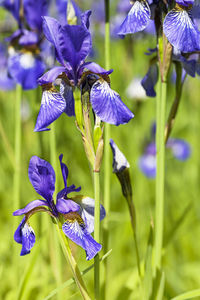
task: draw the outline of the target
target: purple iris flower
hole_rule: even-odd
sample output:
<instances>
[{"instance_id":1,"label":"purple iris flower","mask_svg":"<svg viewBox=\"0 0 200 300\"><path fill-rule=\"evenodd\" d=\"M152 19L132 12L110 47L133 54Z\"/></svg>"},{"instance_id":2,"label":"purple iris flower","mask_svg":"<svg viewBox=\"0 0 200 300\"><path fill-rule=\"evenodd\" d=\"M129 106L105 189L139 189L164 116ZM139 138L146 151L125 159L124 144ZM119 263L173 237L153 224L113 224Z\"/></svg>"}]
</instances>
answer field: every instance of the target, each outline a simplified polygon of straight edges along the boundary
<instances>
[{"instance_id":1,"label":"purple iris flower","mask_svg":"<svg viewBox=\"0 0 200 300\"><path fill-rule=\"evenodd\" d=\"M59 156L62 174L64 182L64 189L57 194L56 205L53 199L53 194L55 190L55 172L51 165L46 161L36 156L32 157L29 164L29 168L28 172L30 181L38 194L44 198L43 200L35 200L31 202L23 209L19 209L12 214L15 216L25 215L24 216L15 233L14 238L16 242L22 244L21 256L28 254L34 245L35 241L35 235L33 230L29 224L30 217L34 214L41 211L46 212L54 218L58 218L63 215L64 222L62 228L65 235L78 245L82 247L86 252L86 259L90 260L100 251L102 246L94 240L91 234L94 230L94 201L92 198L81 196L71 197L67 196L72 192L80 192L81 187L77 188L73 185L69 186L67 184L68 172L68 168L62 161L63 155ZM101 204L100 211L100 219L102 220L105 216L105 209Z\"/></svg>"},{"instance_id":2,"label":"purple iris flower","mask_svg":"<svg viewBox=\"0 0 200 300\"><path fill-rule=\"evenodd\" d=\"M163 30L167 38L172 45L182 52L187 53L191 52L200 51L200 33L197 27L194 23L192 17L192 6L194 3L194 1L186 1L180 0L176 2L175 8L170 11L166 16L163 25Z\"/></svg>"},{"instance_id":3,"label":"purple iris flower","mask_svg":"<svg viewBox=\"0 0 200 300\"><path fill-rule=\"evenodd\" d=\"M8 73L7 62L7 50L5 46L1 43L0 44L0 70L1 68L0 77L0 89L3 90L11 90L15 88L15 83L11 77L10 77Z\"/></svg>"},{"instance_id":4,"label":"purple iris flower","mask_svg":"<svg viewBox=\"0 0 200 300\"><path fill-rule=\"evenodd\" d=\"M70 16L68 14L70 10L72 11L73 9L73 17L79 18L81 14L81 10L80 9L76 3L75 1L71 0L70 1L66 0L56 0L56 4L58 13L58 18L61 24L65 25ZM71 4L71 8L70 6ZM73 21L72 19L71 21Z\"/></svg>"},{"instance_id":5,"label":"purple iris flower","mask_svg":"<svg viewBox=\"0 0 200 300\"><path fill-rule=\"evenodd\" d=\"M64 112L69 116L75 115L74 108L74 99L73 92L76 87L81 89L84 85L84 82L93 82L90 85L90 100L94 113L104 122L116 125L127 123L133 116L132 112L123 104L119 95L110 88L108 76L113 70L107 71L94 62L84 62L91 51L92 47L92 42L89 30L89 18L92 11L87 11L81 15L82 25L67 25L62 26L56 19L49 17L44 17L43 26L43 30L46 37L54 46L57 60L61 65L53 68L42 76L38 81L43 89L42 101L38 117L36 122L35 131L49 130L46 128ZM60 84L60 92L55 88L55 84ZM86 68L88 71L84 72Z\"/></svg>"}]
</instances>

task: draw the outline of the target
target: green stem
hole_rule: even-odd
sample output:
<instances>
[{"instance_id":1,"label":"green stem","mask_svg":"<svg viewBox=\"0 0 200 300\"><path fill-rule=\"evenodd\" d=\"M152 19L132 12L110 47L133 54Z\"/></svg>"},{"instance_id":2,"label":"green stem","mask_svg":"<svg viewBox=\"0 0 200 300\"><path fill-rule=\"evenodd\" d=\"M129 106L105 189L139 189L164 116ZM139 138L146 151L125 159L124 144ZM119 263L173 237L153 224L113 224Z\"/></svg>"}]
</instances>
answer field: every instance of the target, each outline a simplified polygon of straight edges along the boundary
<instances>
[{"instance_id":1,"label":"green stem","mask_svg":"<svg viewBox=\"0 0 200 300\"><path fill-rule=\"evenodd\" d=\"M87 291L86 287L82 278L81 273L75 260L71 252L71 249L70 249L67 237L65 235L62 230L62 223L58 220L57 219L56 227L60 240L64 255L69 264L76 283L78 287L83 298L83 299L87 300L91 300Z\"/></svg>"},{"instance_id":2,"label":"green stem","mask_svg":"<svg viewBox=\"0 0 200 300\"><path fill-rule=\"evenodd\" d=\"M165 127L165 110L166 102L167 82L161 82L161 78L159 78L157 98L157 104L156 102L157 107L156 116L156 201L155 224L155 271L161 267L162 246L163 242L164 215L164 179L165 157L165 141L164 137Z\"/></svg>"},{"instance_id":3,"label":"green stem","mask_svg":"<svg viewBox=\"0 0 200 300\"><path fill-rule=\"evenodd\" d=\"M22 93L22 89L21 85L17 85L16 88L16 92L15 111L15 162L14 181L14 211L20 208L20 175L21 155L21 105Z\"/></svg>"},{"instance_id":4,"label":"green stem","mask_svg":"<svg viewBox=\"0 0 200 300\"><path fill-rule=\"evenodd\" d=\"M99 244L100 240L100 176L99 172L94 172L94 183L95 203L95 215L94 238ZM100 275L99 258L99 254L97 254L94 259L94 280L95 296L95 300L100 300Z\"/></svg>"},{"instance_id":5,"label":"green stem","mask_svg":"<svg viewBox=\"0 0 200 300\"><path fill-rule=\"evenodd\" d=\"M105 127L104 150L104 205L106 212L107 216L109 216L110 206L110 183L111 165L110 150L109 143L111 134L110 131L111 131L110 124L105 123ZM108 0L104 0L105 8L105 67L107 70L110 69L110 1ZM103 236L104 240L104 248L105 254L108 250L109 246L109 238L108 231L109 225L107 217L104 223L104 232ZM108 282L108 260L105 260L104 263L105 274L104 289L104 294L103 296L105 300L106 298L106 294Z\"/></svg>"}]
</instances>

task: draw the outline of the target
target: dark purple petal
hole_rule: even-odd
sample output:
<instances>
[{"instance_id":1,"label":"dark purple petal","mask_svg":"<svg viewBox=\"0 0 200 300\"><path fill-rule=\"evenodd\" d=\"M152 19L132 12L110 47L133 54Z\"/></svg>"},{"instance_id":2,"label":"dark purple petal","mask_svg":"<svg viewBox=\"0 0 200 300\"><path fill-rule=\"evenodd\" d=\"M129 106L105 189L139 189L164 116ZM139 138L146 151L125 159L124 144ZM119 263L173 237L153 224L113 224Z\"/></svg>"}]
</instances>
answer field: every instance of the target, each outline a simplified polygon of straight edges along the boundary
<instances>
[{"instance_id":1,"label":"dark purple petal","mask_svg":"<svg viewBox=\"0 0 200 300\"><path fill-rule=\"evenodd\" d=\"M121 35L131 34L144 30L147 26L150 19L150 9L147 1L136 1L133 5L127 16L122 24L121 25L118 34Z\"/></svg>"},{"instance_id":2,"label":"dark purple petal","mask_svg":"<svg viewBox=\"0 0 200 300\"><path fill-rule=\"evenodd\" d=\"M60 93L51 91L45 90L42 95L42 100L40 110L37 119L34 131L44 131L49 129L45 128L48 126L54 121L65 111L66 107L66 102L64 98L62 97Z\"/></svg>"},{"instance_id":3,"label":"dark purple petal","mask_svg":"<svg viewBox=\"0 0 200 300\"><path fill-rule=\"evenodd\" d=\"M87 231L84 227L84 225L79 223L79 220L77 219L72 220L70 219L70 220L65 222L62 227L63 231L68 238L69 238L78 245L82 247L86 252L86 259L89 260L91 259L101 250L102 246L93 239L93 238Z\"/></svg>"},{"instance_id":4,"label":"dark purple petal","mask_svg":"<svg viewBox=\"0 0 200 300\"><path fill-rule=\"evenodd\" d=\"M79 210L80 208L80 207L77 203L73 201L68 199L66 200L62 198L58 198L56 203L56 207L58 211L59 212L63 214L66 214L70 212L75 212Z\"/></svg>"},{"instance_id":5,"label":"dark purple petal","mask_svg":"<svg viewBox=\"0 0 200 300\"><path fill-rule=\"evenodd\" d=\"M42 206L50 206L47 204L49 203L43 200L35 200L33 201L32 201L26 205L23 209L19 209L13 213L13 216L17 216L28 213L28 212L37 207Z\"/></svg>"},{"instance_id":6,"label":"dark purple petal","mask_svg":"<svg viewBox=\"0 0 200 300\"><path fill-rule=\"evenodd\" d=\"M147 73L144 77L141 82L141 84L145 90L146 91L146 95L150 97L155 97L156 95L155 89L154 88L157 82L158 78L158 68L157 64L152 64L149 68L148 72Z\"/></svg>"},{"instance_id":7,"label":"dark purple petal","mask_svg":"<svg viewBox=\"0 0 200 300\"><path fill-rule=\"evenodd\" d=\"M110 145L112 150L113 156L113 165L112 163L113 168L113 172L116 173L122 172L125 168L129 168L130 166L126 158L122 152L119 149L112 139L110 139Z\"/></svg>"},{"instance_id":8,"label":"dark purple petal","mask_svg":"<svg viewBox=\"0 0 200 300\"><path fill-rule=\"evenodd\" d=\"M200 33L190 17L187 11L185 10L179 10L173 9L166 15L163 26L163 30L167 38L172 45L181 51L186 53L200 50Z\"/></svg>"},{"instance_id":9,"label":"dark purple petal","mask_svg":"<svg viewBox=\"0 0 200 300\"><path fill-rule=\"evenodd\" d=\"M194 4L194 0L176 0L176 4L177 3L180 5L186 6L186 7L192 4L193 5Z\"/></svg>"},{"instance_id":10,"label":"dark purple petal","mask_svg":"<svg viewBox=\"0 0 200 300\"><path fill-rule=\"evenodd\" d=\"M45 69L45 66L40 57L36 57L30 52L25 52L27 53L22 53L13 55L9 57L8 62L8 69L9 73L15 81L19 84L21 84L24 90L32 89L37 87L37 81L38 77L42 75Z\"/></svg>"},{"instance_id":11,"label":"dark purple petal","mask_svg":"<svg viewBox=\"0 0 200 300\"><path fill-rule=\"evenodd\" d=\"M50 203L52 199L55 188L55 173L53 167L46 161L36 156L33 156L30 161L28 171L29 179L37 193L41 195L43 197Z\"/></svg>"},{"instance_id":12,"label":"dark purple petal","mask_svg":"<svg viewBox=\"0 0 200 300\"><path fill-rule=\"evenodd\" d=\"M36 29L40 31L42 30L42 16L47 15L48 5L48 1L46 0L23 0L24 14L27 22L31 29Z\"/></svg>"},{"instance_id":13,"label":"dark purple petal","mask_svg":"<svg viewBox=\"0 0 200 300\"><path fill-rule=\"evenodd\" d=\"M62 37L61 29L61 25L56 19L49 17L45 16L47 17L43 17L43 30L44 34L49 41L54 45L56 52L56 57L59 62L64 66L66 65L63 57L61 53L60 40L61 35Z\"/></svg>"},{"instance_id":14,"label":"dark purple petal","mask_svg":"<svg viewBox=\"0 0 200 300\"><path fill-rule=\"evenodd\" d=\"M22 249L20 255L22 256L28 254L34 245L35 243L35 235L33 229L25 222L25 218L23 218L23 219L15 232L14 236L14 240L18 243L22 244Z\"/></svg>"},{"instance_id":15,"label":"dark purple petal","mask_svg":"<svg viewBox=\"0 0 200 300\"><path fill-rule=\"evenodd\" d=\"M131 112L121 100L121 99L118 93L117 93L111 89L106 81L98 80L93 84L90 95L90 99L92 106L93 109L96 115L104 122L105 122L116 125L124 124L134 117L133 113Z\"/></svg>"},{"instance_id":16,"label":"dark purple petal","mask_svg":"<svg viewBox=\"0 0 200 300\"><path fill-rule=\"evenodd\" d=\"M62 161L63 157L63 155L62 153L59 157L61 169L62 174L65 188L67 191L67 183L68 173L68 169L66 165L66 163L65 165Z\"/></svg>"},{"instance_id":17,"label":"dark purple petal","mask_svg":"<svg viewBox=\"0 0 200 300\"><path fill-rule=\"evenodd\" d=\"M64 67L60 67L56 66L57 67L54 67L47 72L38 79L38 84L42 85L45 84L54 82L58 76L64 72L65 72L65 68Z\"/></svg>"},{"instance_id":18,"label":"dark purple petal","mask_svg":"<svg viewBox=\"0 0 200 300\"><path fill-rule=\"evenodd\" d=\"M88 30L90 25L89 19L91 15L92 11L91 13L91 10L89 10L85 11L85 12L81 14L81 20L82 26L85 26Z\"/></svg>"},{"instance_id":19,"label":"dark purple petal","mask_svg":"<svg viewBox=\"0 0 200 300\"><path fill-rule=\"evenodd\" d=\"M170 148L171 148L173 154L176 159L183 161L187 160L190 157L191 153L191 149L189 144L183 140L179 139L169 139L167 143L167 147Z\"/></svg>"},{"instance_id":20,"label":"dark purple petal","mask_svg":"<svg viewBox=\"0 0 200 300\"><path fill-rule=\"evenodd\" d=\"M60 85L60 93L65 100L66 102L66 107L64 112L69 116L75 116L75 112L74 101L73 91L72 87L64 83L64 81L62 81Z\"/></svg>"},{"instance_id":21,"label":"dark purple petal","mask_svg":"<svg viewBox=\"0 0 200 300\"><path fill-rule=\"evenodd\" d=\"M80 204L81 210L79 211L82 218L86 226L87 231L88 233L92 233L94 230L94 213L95 203L94 199L87 197L83 197L81 201L77 203L79 203ZM103 205L100 205L100 221L101 221L105 218L106 214L105 207L104 209Z\"/></svg>"},{"instance_id":22,"label":"dark purple petal","mask_svg":"<svg viewBox=\"0 0 200 300\"><path fill-rule=\"evenodd\" d=\"M72 67L75 74L77 71L78 67L81 63L87 57L91 50L92 46L91 36L89 32L85 27L78 25L66 25L61 28L61 34L59 35L60 45L60 50L62 54L62 55L65 59Z\"/></svg>"},{"instance_id":23,"label":"dark purple petal","mask_svg":"<svg viewBox=\"0 0 200 300\"><path fill-rule=\"evenodd\" d=\"M145 175L149 178L155 178L156 174L156 156L154 155L148 154L144 154L146 155L141 156L139 160L139 167L144 174Z\"/></svg>"}]
</instances>

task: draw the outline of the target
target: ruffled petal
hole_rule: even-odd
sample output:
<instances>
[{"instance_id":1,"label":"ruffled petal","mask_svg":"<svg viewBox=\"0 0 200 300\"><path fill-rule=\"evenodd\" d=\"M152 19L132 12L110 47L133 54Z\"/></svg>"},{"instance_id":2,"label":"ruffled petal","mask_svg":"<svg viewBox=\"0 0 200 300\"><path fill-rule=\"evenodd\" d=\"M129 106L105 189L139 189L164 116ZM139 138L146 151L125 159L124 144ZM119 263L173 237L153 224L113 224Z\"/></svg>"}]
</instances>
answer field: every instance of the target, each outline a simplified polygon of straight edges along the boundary
<instances>
[{"instance_id":1,"label":"ruffled petal","mask_svg":"<svg viewBox=\"0 0 200 300\"><path fill-rule=\"evenodd\" d=\"M33 230L31 226L30 226L25 222L25 218L23 218L23 219L15 232L14 236L14 240L18 243L22 244L22 249L20 255L22 256L28 254L34 245L35 243L35 235Z\"/></svg>"},{"instance_id":2,"label":"ruffled petal","mask_svg":"<svg viewBox=\"0 0 200 300\"><path fill-rule=\"evenodd\" d=\"M44 206L49 206L47 201L41 200L36 200L32 201L26 205L23 209L19 209L14 212L13 215L13 216L17 216L28 213L28 212L37 207Z\"/></svg>"},{"instance_id":3,"label":"ruffled petal","mask_svg":"<svg viewBox=\"0 0 200 300\"><path fill-rule=\"evenodd\" d=\"M59 198L56 203L56 207L58 211L59 212L63 214L66 214L70 212L74 212L79 211L80 207L77 203L69 199L65 200L67 199Z\"/></svg>"},{"instance_id":4,"label":"ruffled petal","mask_svg":"<svg viewBox=\"0 0 200 300\"><path fill-rule=\"evenodd\" d=\"M109 86L107 82L102 80L98 80L93 84L90 95L90 100L92 104L92 107L96 115L104 122L110 123L119 126L117 125L128 123L130 119L134 117L133 113L129 110L121 100L119 94L112 90Z\"/></svg>"},{"instance_id":5,"label":"ruffled petal","mask_svg":"<svg viewBox=\"0 0 200 300\"><path fill-rule=\"evenodd\" d=\"M185 53L196 51L200 51L200 33L190 17L187 11L185 10L181 10L173 9L166 15L163 26L163 30L167 38L172 45L181 51Z\"/></svg>"},{"instance_id":6,"label":"ruffled petal","mask_svg":"<svg viewBox=\"0 0 200 300\"><path fill-rule=\"evenodd\" d=\"M77 213L73 213L77 215L75 217L74 214L72 219L71 217L63 224L62 228L65 235L78 245L82 247L86 252L86 259L89 260L91 259L101 250L102 246L94 240L92 236L88 233L83 224L80 217Z\"/></svg>"},{"instance_id":7,"label":"ruffled petal","mask_svg":"<svg viewBox=\"0 0 200 300\"><path fill-rule=\"evenodd\" d=\"M119 149L112 139L110 139L110 144L113 154L113 172L116 173L123 171L125 168L129 168L130 167L129 163L124 155Z\"/></svg>"},{"instance_id":8,"label":"ruffled petal","mask_svg":"<svg viewBox=\"0 0 200 300\"><path fill-rule=\"evenodd\" d=\"M8 62L8 69L9 73L12 77L17 83L21 84L24 90L32 89L37 87L37 80L43 73L45 69L45 66L40 57L35 56L30 52L25 52L27 53L22 53L13 55L9 57Z\"/></svg>"},{"instance_id":9,"label":"ruffled petal","mask_svg":"<svg viewBox=\"0 0 200 300\"><path fill-rule=\"evenodd\" d=\"M37 193L41 195L43 197L49 202L51 202L55 188L55 173L53 167L46 161L36 156L33 156L30 160L29 167L28 171L29 179Z\"/></svg>"},{"instance_id":10,"label":"ruffled petal","mask_svg":"<svg viewBox=\"0 0 200 300\"><path fill-rule=\"evenodd\" d=\"M143 0L141 1L136 1L133 5L127 16L124 21L121 25L119 29L118 35L122 35L131 34L144 30L147 26L150 19L150 9L148 4L147 1Z\"/></svg>"},{"instance_id":11,"label":"ruffled petal","mask_svg":"<svg viewBox=\"0 0 200 300\"><path fill-rule=\"evenodd\" d=\"M43 90L41 105L39 113L37 119L34 131L41 131L50 130L46 128L48 126L54 121L64 112L66 108L66 104L65 100L61 95L61 94L57 92L53 92L49 90L45 90L44 92Z\"/></svg>"}]
</instances>

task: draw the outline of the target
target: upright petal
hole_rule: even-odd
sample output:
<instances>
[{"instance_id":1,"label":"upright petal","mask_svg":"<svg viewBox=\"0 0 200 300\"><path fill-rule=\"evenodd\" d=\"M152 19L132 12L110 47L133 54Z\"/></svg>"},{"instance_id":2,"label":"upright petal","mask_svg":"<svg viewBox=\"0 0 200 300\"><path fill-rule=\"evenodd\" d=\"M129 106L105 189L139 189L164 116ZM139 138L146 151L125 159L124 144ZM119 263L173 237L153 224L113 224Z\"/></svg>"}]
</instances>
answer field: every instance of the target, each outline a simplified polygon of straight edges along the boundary
<instances>
[{"instance_id":1,"label":"upright petal","mask_svg":"<svg viewBox=\"0 0 200 300\"><path fill-rule=\"evenodd\" d=\"M46 128L48 126L54 121L64 112L66 108L66 104L65 100L61 95L59 92L48 90L44 90L42 96L42 98L40 110L37 119L34 131L41 131L50 130Z\"/></svg>"},{"instance_id":2,"label":"upright petal","mask_svg":"<svg viewBox=\"0 0 200 300\"><path fill-rule=\"evenodd\" d=\"M98 80L93 84L90 95L90 99L92 106L93 109L96 115L104 122L110 123L119 126L117 125L128 123L130 119L134 117L133 113L129 110L121 100L119 94L112 90L107 82L103 80Z\"/></svg>"},{"instance_id":3,"label":"upright petal","mask_svg":"<svg viewBox=\"0 0 200 300\"><path fill-rule=\"evenodd\" d=\"M86 252L86 259L89 260L91 259L101 250L102 246L94 240L92 236L88 233L82 220L78 213L74 212L75 213L69 213L65 215L66 221L63 225L62 228L65 235L78 245L82 247Z\"/></svg>"},{"instance_id":4,"label":"upright petal","mask_svg":"<svg viewBox=\"0 0 200 300\"><path fill-rule=\"evenodd\" d=\"M66 165L65 163L64 165L63 161L62 163L63 155L62 153L59 157L61 169L62 174L64 183L65 189L67 189L67 183L68 173L68 169Z\"/></svg>"},{"instance_id":5,"label":"upright petal","mask_svg":"<svg viewBox=\"0 0 200 300\"><path fill-rule=\"evenodd\" d=\"M125 168L129 168L130 167L129 163L124 155L119 149L112 139L110 139L110 144L113 154L113 172L116 173L123 171Z\"/></svg>"},{"instance_id":6,"label":"upright petal","mask_svg":"<svg viewBox=\"0 0 200 300\"><path fill-rule=\"evenodd\" d=\"M55 188L55 173L53 167L46 161L36 156L33 156L30 161L28 171L29 179L37 193L44 197L49 203L52 199Z\"/></svg>"},{"instance_id":7,"label":"upright petal","mask_svg":"<svg viewBox=\"0 0 200 300\"><path fill-rule=\"evenodd\" d=\"M23 4L25 17L27 22L31 29L36 29L40 31L42 30L42 16L47 15L48 11L48 1L46 0L23 0Z\"/></svg>"},{"instance_id":8,"label":"upright petal","mask_svg":"<svg viewBox=\"0 0 200 300\"><path fill-rule=\"evenodd\" d=\"M131 34L144 30L147 26L150 19L150 9L147 1L145 0L141 0L143 1L136 1L133 5L124 21L121 25L119 29L118 35L122 35Z\"/></svg>"},{"instance_id":9,"label":"upright petal","mask_svg":"<svg viewBox=\"0 0 200 300\"><path fill-rule=\"evenodd\" d=\"M187 11L182 9L172 9L166 16L164 21L163 28L165 34L170 43L175 47L181 51L185 53L196 51L200 51L200 33L198 29L193 22L189 15Z\"/></svg>"}]
</instances>

